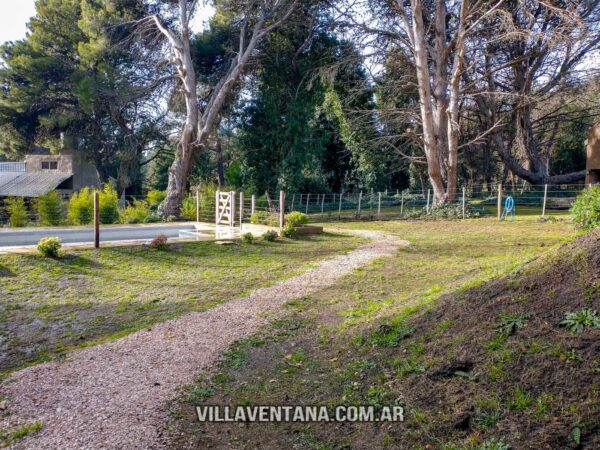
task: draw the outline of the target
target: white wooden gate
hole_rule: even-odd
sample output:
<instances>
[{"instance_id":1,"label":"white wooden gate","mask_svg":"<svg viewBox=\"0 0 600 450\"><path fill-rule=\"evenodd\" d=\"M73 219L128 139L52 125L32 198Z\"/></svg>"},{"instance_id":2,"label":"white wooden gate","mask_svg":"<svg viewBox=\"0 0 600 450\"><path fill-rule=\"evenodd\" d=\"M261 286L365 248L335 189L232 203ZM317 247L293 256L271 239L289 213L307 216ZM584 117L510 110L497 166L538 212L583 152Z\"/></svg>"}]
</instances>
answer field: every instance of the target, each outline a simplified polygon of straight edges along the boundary
<instances>
[{"instance_id":1,"label":"white wooden gate","mask_svg":"<svg viewBox=\"0 0 600 450\"><path fill-rule=\"evenodd\" d=\"M215 211L216 213L215 222L217 226L222 225L233 227L235 226L235 192L224 192L216 191L216 206Z\"/></svg>"}]
</instances>

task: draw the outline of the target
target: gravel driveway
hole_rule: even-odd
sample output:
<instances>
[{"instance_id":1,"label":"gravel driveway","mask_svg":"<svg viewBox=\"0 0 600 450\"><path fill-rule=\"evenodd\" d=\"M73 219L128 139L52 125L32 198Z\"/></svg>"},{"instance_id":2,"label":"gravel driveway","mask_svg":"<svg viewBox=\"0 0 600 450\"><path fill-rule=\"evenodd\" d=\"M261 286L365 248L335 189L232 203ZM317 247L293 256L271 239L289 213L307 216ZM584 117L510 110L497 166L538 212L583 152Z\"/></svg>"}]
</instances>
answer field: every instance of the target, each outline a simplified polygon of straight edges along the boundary
<instances>
[{"instance_id":1,"label":"gravel driveway","mask_svg":"<svg viewBox=\"0 0 600 450\"><path fill-rule=\"evenodd\" d=\"M65 361L45 363L16 372L0 389L0 395L5 397L10 415L0 422L0 427L12 427L38 420L43 424L41 430L19 442L14 448L42 449L160 449L165 447L160 431L164 422L165 406L179 395L181 387L191 383L200 373L216 364L229 346L237 340L251 335L273 318L287 301L312 293L331 285L353 270L381 257L390 255L409 243L375 232L359 231L360 235L370 238L372 242L346 254L322 262L303 274L269 287L256 290L249 296L226 303L204 312L190 314L135 333L114 342L74 352Z\"/></svg>"}]
</instances>

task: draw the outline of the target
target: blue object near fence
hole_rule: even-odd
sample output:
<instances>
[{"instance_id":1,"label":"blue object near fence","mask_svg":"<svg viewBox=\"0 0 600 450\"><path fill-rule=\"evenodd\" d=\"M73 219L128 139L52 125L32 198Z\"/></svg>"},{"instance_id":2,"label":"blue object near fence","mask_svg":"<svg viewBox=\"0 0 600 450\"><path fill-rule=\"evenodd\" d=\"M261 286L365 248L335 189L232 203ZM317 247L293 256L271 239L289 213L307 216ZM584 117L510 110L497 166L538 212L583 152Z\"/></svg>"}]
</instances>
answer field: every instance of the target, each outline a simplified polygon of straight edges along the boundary
<instances>
[{"instance_id":1,"label":"blue object near fence","mask_svg":"<svg viewBox=\"0 0 600 450\"><path fill-rule=\"evenodd\" d=\"M516 213L516 208L514 198L510 196L509 196L505 198L504 208L501 217L501 221L505 220L509 215L510 217L511 222L514 221Z\"/></svg>"}]
</instances>

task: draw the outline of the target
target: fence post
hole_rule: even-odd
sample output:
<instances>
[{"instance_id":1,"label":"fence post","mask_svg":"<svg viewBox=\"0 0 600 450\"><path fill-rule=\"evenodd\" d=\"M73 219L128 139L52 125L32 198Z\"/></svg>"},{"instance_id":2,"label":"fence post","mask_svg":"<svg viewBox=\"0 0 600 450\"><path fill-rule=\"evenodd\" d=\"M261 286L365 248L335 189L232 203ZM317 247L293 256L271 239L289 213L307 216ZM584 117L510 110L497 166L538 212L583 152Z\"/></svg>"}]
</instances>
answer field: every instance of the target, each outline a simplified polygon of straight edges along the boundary
<instances>
[{"instance_id":1,"label":"fence post","mask_svg":"<svg viewBox=\"0 0 600 450\"><path fill-rule=\"evenodd\" d=\"M285 193L282 189L280 192L279 200L280 204L279 218L280 230L283 230L283 228L285 224Z\"/></svg>"},{"instance_id":2,"label":"fence post","mask_svg":"<svg viewBox=\"0 0 600 450\"><path fill-rule=\"evenodd\" d=\"M240 216L239 218L240 228L241 228L243 224L244 210L244 194L242 190L240 193L240 197L239 202L240 200L239 212Z\"/></svg>"},{"instance_id":3,"label":"fence post","mask_svg":"<svg viewBox=\"0 0 600 450\"><path fill-rule=\"evenodd\" d=\"M321 204L321 218L323 221L324 215L324 208L325 194L322 195Z\"/></svg>"},{"instance_id":4,"label":"fence post","mask_svg":"<svg viewBox=\"0 0 600 450\"><path fill-rule=\"evenodd\" d=\"M290 210L293 211L294 211L295 197L296 194L294 192L292 199L291 206Z\"/></svg>"},{"instance_id":5,"label":"fence post","mask_svg":"<svg viewBox=\"0 0 600 450\"><path fill-rule=\"evenodd\" d=\"M342 202L343 192L340 193L339 204L339 214L338 219L341 220L342 204Z\"/></svg>"},{"instance_id":6,"label":"fence post","mask_svg":"<svg viewBox=\"0 0 600 450\"><path fill-rule=\"evenodd\" d=\"M503 187L501 183L500 183L498 187L498 203L497 207L498 211L498 219L500 222L502 215L502 203L503 191Z\"/></svg>"},{"instance_id":7,"label":"fence post","mask_svg":"<svg viewBox=\"0 0 600 450\"><path fill-rule=\"evenodd\" d=\"M545 184L544 189L543 210L542 208L542 217L545 217L547 203L548 185L549 184Z\"/></svg>"},{"instance_id":8,"label":"fence post","mask_svg":"<svg viewBox=\"0 0 600 450\"><path fill-rule=\"evenodd\" d=\"M465 215L466 199L466 190L464 186L462 189L462 212L463 220L465 219Z\"/></svg>"},{"instance_id":9,"label":"fence post","mask_svg":"<svg viewBox=\"0 0 600 450\"><path fill-rule=\"evenodd\" d=\"M308 215L309 206L310 198L310 193L308 193L307 196L306 207L306 211L304 212Z\"/></svg>"},{"instance_id":10,"label":"fence post","mask_svg":"<svg viewBox=\"0 0 600 450\"><path fill-rule=\"evenodd\" d=\"M431 190L429 189L428 188L427 198L426 213L429 214L430 208L430 194Z\"/></svg>"},{"instance_id":11,"label":"fence post","mask_svg":"<svg viewBox=\"0 0 600 450\"><path fill-rule=\"evenodd\" d=\"M230 202L231 210L230 223L230 227L234 227L235 226L235 222L236 206L235 204L236 200L235 191L231 191L230 194Z\"/></svg>"},{"instance_id":12,"label":"fence post","mask_svg":"<svg viewBox=\"0 0 600 450\"><path fill-rule=\"evenodd\" d=\"M219 219L220 199L220 192L218 189L215 194L215 225L218 226L219 224Z\"/></svg>"},{"instance_id":13,"label":"fence post","mask_svg":"<svg viewBox=\"0 0 600 450\"><path fill-rule=\"evenodd\" d=\"M254 194L252 194L251 201L251 215L253 215L255 214L256 206L256 195Z\"/></svg>"},{"instance_id":14,"label":"fence post","mask_svg":"<svg viewBox=\"0 0 600 450\"><path fill-rule=\"evenodd\" d=\"M361 215L362 191L360 191L359 196L358 205L357 216L359 219Z\"/></svg>"},{"instance_id":15,"label":"fence post","mask_svg":"<svg viewBox=\"0 0 600 450\"><path fill-rule=\"evenodd\" d=\"M200 194L198 190L196 192L196 222L199 223L200 221Z\"/></svg>"},{"instance_id":16,"label":"fence post","mask_svg":"<svg viewBox=\"0 0 600 450\"><path fill-rule=\"evenodd\" d=\"M380 218L381 212L381 192L378 192L378 210L377 217Z\"/></svg>"},{"instance_id":17,"label":"fence post","mask_svg":"<svg viewBox=\"0 0 600 450\"><path fill-rule=\"evenodd\" d=\"M100 223L99 192L95 191L93 199L94 203L94 247L99 249L100 245Z\"/></svg>"},{"instance_id":18,"label":"fence post","mask_svg":"<svg viewBox=\"0 0 600 450\"><path fill-rule=\"evenodd\" d=\"M404 192L402 192L401 197L401 209L400 213L402 217L403 216L404 204Z\"/></svg>"}]
</instances>

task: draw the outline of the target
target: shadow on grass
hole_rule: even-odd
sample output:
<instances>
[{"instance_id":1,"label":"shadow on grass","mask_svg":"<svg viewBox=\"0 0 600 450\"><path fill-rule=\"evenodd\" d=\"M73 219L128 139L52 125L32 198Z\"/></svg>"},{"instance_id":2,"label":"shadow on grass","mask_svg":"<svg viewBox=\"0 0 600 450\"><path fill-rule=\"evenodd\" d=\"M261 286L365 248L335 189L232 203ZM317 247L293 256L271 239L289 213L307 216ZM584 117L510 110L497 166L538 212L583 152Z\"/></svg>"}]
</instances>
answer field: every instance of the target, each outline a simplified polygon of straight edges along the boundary
<instances>
[{"instance_id":1,"label":"shadow on grass","mask_svg":"<svg viewBox=\"0 0 600 450\"><path fill-rule=\"evenodd\" d=\"M15 277L16 275L17 274L8 268L2 265L0 265L0 277Z\"/></svg>"}]
</instances>

